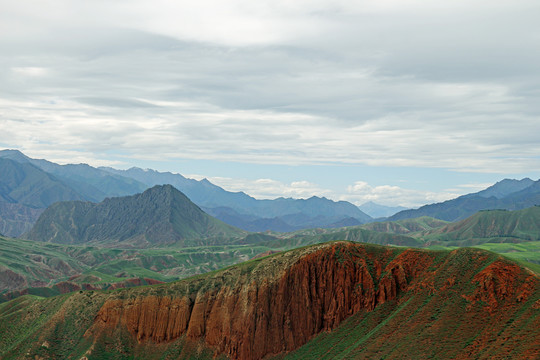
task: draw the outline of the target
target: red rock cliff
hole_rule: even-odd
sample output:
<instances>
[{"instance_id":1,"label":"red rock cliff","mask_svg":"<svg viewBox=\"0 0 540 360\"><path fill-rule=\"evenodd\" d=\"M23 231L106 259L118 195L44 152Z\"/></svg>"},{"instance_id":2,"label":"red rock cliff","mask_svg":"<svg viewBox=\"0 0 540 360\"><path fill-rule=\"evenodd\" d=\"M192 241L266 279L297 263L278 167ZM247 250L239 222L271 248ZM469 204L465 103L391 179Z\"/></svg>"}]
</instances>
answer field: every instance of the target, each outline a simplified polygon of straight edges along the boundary
<instances>
[{"instance_id":1,"label":"red rock cliff","mask_svg":"<svg viewBox=\"0 0 540 360\"><path fill-rule=\"evenodd\" d=\"M251 274L238 277L233 285L226 281L216 283L215 287L189 293L158 296L140 296L127 299L108 300L99 311L94 326L86 335L121 326L126 328L139 342L150 341L158 343L171 341L185 334L191 339L202 339L219 354L225 354L235 359L260 359L269 354L275 354L296 349L321 331L333 329L349 316L364 309L371 310L380 304L393 299L429 267L432 258L416 250L407 250L396 256L393 249L382 250L376 255L368 252L361 246L348 243L338 243L321 248L297 259L271 276L257 275L258 267ZM277 267L285 266L278 257L263 260Z\"/></svg>"}]
</instances>

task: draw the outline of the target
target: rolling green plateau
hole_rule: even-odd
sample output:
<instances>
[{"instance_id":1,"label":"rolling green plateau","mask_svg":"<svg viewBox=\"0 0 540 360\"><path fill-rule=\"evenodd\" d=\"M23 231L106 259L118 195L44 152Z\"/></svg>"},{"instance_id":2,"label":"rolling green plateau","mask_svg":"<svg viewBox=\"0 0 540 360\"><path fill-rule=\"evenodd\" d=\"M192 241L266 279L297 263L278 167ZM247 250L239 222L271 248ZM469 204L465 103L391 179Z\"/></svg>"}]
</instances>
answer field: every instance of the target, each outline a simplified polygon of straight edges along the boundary
<instances>
[{"instance_id":1,"label":"rolling green plateau","mask_svg":"<svg viewBox=\"0 0 540 360\"><path fill-rule=\"evenodd\" d=\"M287 233L252 233L239 236L234 232L232 237L221 239L222 244L214 246L214 240L203 246L186 246L185 242L168 244L158 243L151 247L133 248L133 243L114 243L116 247L103 247L104 242L91 246L84 244L71 245L14 239L0 238L0 289L3 301L26 293L49 296L84 288L103 288L119 286L128 279L154 280L168 282L214 270L250 259L260 254L283 251L309 245L338 240L345 240L375 244L438 249L454 249L459 246L474 246L502 254L540 274L540 229L535 225L540 217L540 207L515 211L484 211L458 223L449 223L426 217L389 222L374 223L338 229L311 229ZM108 229L113 229L113 225L107 225ZM122 226L122 222L118 222L116 226ZM68 217L70 224L75 222ZM158 187L153 190L167 189Z\"/></svg>"},{"instance_id":2,"label":"rolling green plateau","mask_svg":"<svg viewBox=\"0 0 540 360\"><path fill-rule=\"evenodd\" d=\"M540 352L540 278L514 262L492 252L469 248L437 251L363 244L345 241L337 241L290 250L171 283L114 290L82 291L48 298L26 295L0 305L0 358L5 359L206 359L348 359L352 358L423 359L439 358L474 359L510 358L515 359L537 359Z\"/></svg>"},{"instance_id":3,"label":"rolling green plateau","mask_svg":"<svg viewBox=\"0 0 540 360\"><path fill-rule=\"evenodd\" d=\"M268 247L248 245L215 246L188 248L121 249L45 243L0 237L0 302L27 293L48 297L63 292L69 292L83 288L106 288L120 284L127 280L140 279L149 279L167 282L219 269L240 262L245 261L257 255L270 250Z\"/></svg>"},{"instance_id":4,"label":"rolling green plateau","mask_svg":"<svg viewBox=\"0 0 540 360\"><path fill-rule=\"evenodd\" d=\"M137 249L130 248L124 249L92 246L59 244L0 237L0 301L10 299L27 293L43 296L50 296L82 288L106 288L123 282L127 279L150 279L168 282L215 270L253 258L261 254L284 251L299 247L335 240L345 239L370 243L417 246L422 245L418 240L400 235L383 233L354 228L326 233L300 234L277 234L271 235L259 233L248 234L241 238L232 238L229 245L215 245L191 247L171 246ZM319 232L326 232L320 228Z\"/></svg>"}]
</instances>

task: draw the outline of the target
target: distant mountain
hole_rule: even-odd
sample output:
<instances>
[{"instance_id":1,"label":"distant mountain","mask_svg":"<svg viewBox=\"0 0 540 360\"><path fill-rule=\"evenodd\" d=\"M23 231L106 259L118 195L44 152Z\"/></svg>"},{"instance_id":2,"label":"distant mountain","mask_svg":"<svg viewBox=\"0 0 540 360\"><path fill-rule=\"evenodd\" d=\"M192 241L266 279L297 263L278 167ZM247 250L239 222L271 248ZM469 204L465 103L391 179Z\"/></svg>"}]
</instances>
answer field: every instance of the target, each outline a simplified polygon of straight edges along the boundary
<instances>
[{"instance_id":1,"label":"distant mountain","mask_svg":"<svg viewBox=\"0 0 540 360\"><path fill-rule=\"evenodd\" d=\"M38 209L15 203L10 203L0 200L0 236L4 235L13 237L18 236L27 231L29 231L37 220L44 209Z\"/></svg>"},{"instance_id":2,"label":"distant mountain","mask_svg":"<svg viewBox=\"0 0 540 360\"><path fill-rule=\"evenodd\" d=\"M464 196L480 196L485 198L494 197L498 199L501 199L511 194L518 192L527 188L533 185L534 181L529 178L525 178L520 180L510 179L505 179L479 192Z\"/></svg>"},{"instance_id":3,"label":"distant mountain","mask_svg":"<svg viewBox=\"0 0 540 360\"><path fill-rule=\"evenodd\" d=\"M313 197L306 199L279 198L272 200L258 200L242 192L229 192L211 183L205 179L199 181L186 178L179 174L165 173L137 168L133 168L126 170L119 170L103 167L102 170L110 172L114 174L132 178L149 186L171 184L184 193L195 203L220 220L249 231L290 231L312 227L325 227L350 218L356 219L360 225L373 219L354 205L345 201L336 202L325 198Z\"/></svg>"},{"instance_id":4,"label":"distant mountain","mask_svg":"<svg viewBox=\"0 0 540 360\"><path fill-rule=\"evenodd\" d=\"M82 199L97 202L102 200L107 197L115 197L135 194L144 191L148 186L131 178L113 174L90 166L86 164L75 164L61 165L45 160L29 158L18 150L2 150L0 153L0 158L9 159L24 164L31 164L52 175L77 192Z\"/></svg>"},{"instance_id":5,"label":"distant mountain","mask_svg":"<svg viewBox=\"0 0 540 360\"><path fill-rule=\"evenodd\" d=\"M21 163L8 159L0 158L0 232L7 236L17 236L30 229L33 224L41 213L43 209L55 202L60 201L84 199L80 194L54 176L29 163Z\"/></svg>"},{"instance_id":6,"label":"distant mountain","mask_svg":"<svg viewBox=\"0 0 540 360\"><path fill-rule=\"evenodd\" d=\"M57 178L50 174L29 163L19 163L15 161L3 158L0 158L0 200L10 203L15 203L35 208L44 208L57 201L76 200L81 200L82 196Z\"/></svg>"},{"instance_id":7,"label":"distant mountain","mask_svg":"<svg viewBox=\"0 0 540 360\"><path fill-rule=\"evenodd\" d=\"M534 181L527 178L520 180L514 180L506 179L501 181L486 189L476 193L464 195L457 198L440 203L426 205L416 209L402 211L388 218L389 221L428 216L443 220L452 222L462 220L481 210L500 209L516 210L530 207L535 205L540 204L540 180Z\"/></svg>"},{"instance_id":8,"label":"distant mountain","mask_svg":"<svg viewBox=\"0 0 540 360\"><path fill-rule=\"evenodd\" d=\"M422 217L418 218L408 219L393 221L373 222L368 224L362 225L362 228L369 230L380 232L398 234L408 234L418 232L424 232L445 226L448 222L429 217Z\"/></svg>"},{"instance_id":9,"label":"distant mountain","mask_svg":"<svg viewBox=\"0 0 540 360\"><path fill-rule=\"evenodd\" d=\"M468 246L475 245L486 242L509 242L540 241L540 206L534 206L526 209L512 211L504 210L487 210L481 211L473 215L466 219L453 223L448 224L442 227L425 232L420 238L429 244L435 242L442 242L448 245L459 246Z\"/></svg>"},{"instance_id":10,"label":"distant mountain","mask_svg":"<svg viewBox=\"0 0 540 360\"><path fill-rule=\"evenodd\" d=\"M219 207L227 207L244 212L254 206L257 202L257 200L242 192L229 192L213 184L206 179L198 181L193 179L186 178L180 174L175 174L168 172L160 172L150 169L142 170L144 169L134 167L127 170L119 170L109 167L101 167L98 169L117 175L131 178L148 186L170 184L185 194L193 202L202 207L210 208Z\"/></svg>"},{"instance_id":11,"label":"distant mountain","mask_svg":"<svg viewBox=\"0 0 540 360\"><path fill-rule=\"evenodd\" d=\"M342 224L363 224L373 219L350 203L343 201L336 202L325 198L314 197L307 199L280 198L273 200L258 200L242 192L229 192L205 179L199 181L186 178L181 175L134 168L127 170L118 170L106 167L95 168L85 164L75 164L61 165L45 160L33 159L16 150L1 150L0 159L12 161L27 167L32 165L43 173L61 183L65 191L59 191L54 200L72 200L77 199L95 202L101 201L107 197L116 197L137 194L152 186L170 184L184 193L196 204L226 223L250 231L290 231L312 227L333 227ZM0 229L4 229L6 236L18 236L29 228L35 221L37 216L34 211L31 216L26 209L21 209L11 206L15 211L0 218ZM39 204L23 205L43 209L55 201L45 201ZM19 204L19 201L7 197L0 191L0 201ZM46 200L49 195L35 191L35 200L42 197Z\"/></svg>"},{"instance_id":12,"label":"distant mountain","mask_svg":"<svg viewBox=\"0 0 540 360\"><path fill-rule=\"evenodd\" d=\"M369 201L359 206L358 205L359 209L373 218L383 218L391 216L395 214L400 211L406 210L407 208L401 206L391 207L382 205Z\"/></svg>"},{"instance_id":13,"label":"distant mountain","mask_svg":"<svg viewBox=\"0 0 540 360\"><path fill-rule=\"evenodd\" d=\"M160 245L198 246L226 242L233 238L245 235L243 231L226 224L212 217L204 212L183 194L170 185L152 187L141 194L126 197L108 198L99 204L77 201L56 203L44 211L32 229L22 237L31 240L67 244L91 243L114 247L150 247Z\"/></svg>"}]
</instances>

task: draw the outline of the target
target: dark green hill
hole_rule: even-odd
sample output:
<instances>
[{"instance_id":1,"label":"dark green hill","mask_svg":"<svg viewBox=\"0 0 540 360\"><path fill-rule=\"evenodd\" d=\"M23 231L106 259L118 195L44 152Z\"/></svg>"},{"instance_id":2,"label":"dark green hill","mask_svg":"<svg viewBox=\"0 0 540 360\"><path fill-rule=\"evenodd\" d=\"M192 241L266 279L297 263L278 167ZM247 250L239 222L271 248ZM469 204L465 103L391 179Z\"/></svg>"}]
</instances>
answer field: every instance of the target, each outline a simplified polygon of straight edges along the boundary
<instances>
[{"instance_id":1,"label":"dark green hill","mask_svg":"<svg viewBox=\"0 0 540 360\"><path fill-rule=\"evenodd\" d=\"M481 211L464 220L441 227L427 232L420 236L428 243L439 242L451 243L460 246L468 246L478 244L484 242L512 242L533 241L540 240L540 206L534 206L529 208L515 211L501 210L489 210Z\"/></svg>"},{"instance_id":2,"label":"dark green hill","mask_svg":"<svg viewBox=\"0 0 540 360\"><path fill-rule=\"evenodd\" d=\"M98 204L87 202L64 202L55 204L47 209L40 217L34 227L23 237L32 240L68 244L94 243L109 246L147 247L177 244L181 246L195 246L226 242L229 238L245 235L244 231L235 228L211 217L194 204L183 194L170 185L152 187L141 194L126 197L108 198Z\"/></svg>"}]
</instances>

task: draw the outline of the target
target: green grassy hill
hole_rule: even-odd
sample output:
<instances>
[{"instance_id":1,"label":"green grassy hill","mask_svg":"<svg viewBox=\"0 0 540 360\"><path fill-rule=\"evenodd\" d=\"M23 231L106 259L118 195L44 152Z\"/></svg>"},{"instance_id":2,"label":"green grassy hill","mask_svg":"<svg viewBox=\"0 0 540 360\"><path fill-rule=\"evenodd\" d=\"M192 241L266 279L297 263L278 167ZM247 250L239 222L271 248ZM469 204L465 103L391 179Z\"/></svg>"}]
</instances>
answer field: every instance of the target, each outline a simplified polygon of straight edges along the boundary
<instances>
[{"instance_id":1,"label":"green grassy hill","mask_svg":"<svg viewBox=\"0 0 540 360\"><path fill-rule=\"evenodd\" d=\"M417 232L430 231L448 224L448 222L423 215L423 217L393 221L376 222L362 225L362 228L369 230L381 232L400 234L409 234Z\"/></svg>"},{"instance_id":2,"label":"green grassy hill","mask_svg":"<svg viewBox=\"0 0 540 360\"><path fill-rule=\"evenodd\" d=\"M119 283L131 278L147 278L167 282L215 270L238 263L270 250L268 246L248 245L231 245L184 248L126 249L105 248L77 245L69 245L46 243L0 237L0 302L7 296L17 296L26 292L48 296L56 292L44 288L53 288L57 283L72 282L80 285L89 284L96 286ZM14 290L18 291L13 294L6 294Z\"/></svg>"},{"instance_id":3,"label":"green grassy hill","mask_svg":"<svg viewBox=\"0 0 540 360\"><path fill-rule=\"evenodd\" d=\"M46 359L196 359L228 358L235 359L320 359L383 358L387 359L478 358L536 358L540 350L540 279L516 264L493 253L477 249L460 249L452 251L432 251L340 242L333 242L288 251L173 283L110 291L83 291L45 299L28 295L0 305L0 358L5 359L37 358Z\"/></svg>"},{"instance_id":4,"label":"green grassy hill","mask_svg":"<svg viewBox=\"0 0 540 360\"><path fill-rule=\"evenodd\" d=\"M460 246L469 246L487 242L519 242L540 240L540 206L536 206L526 209L513 211L501 210L489 210L481 211L464 220L435 229L422 234L420 238L427 243Z\"/></svg>"}]
</instances>

